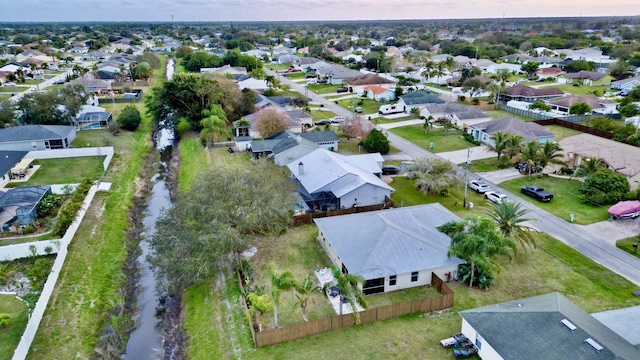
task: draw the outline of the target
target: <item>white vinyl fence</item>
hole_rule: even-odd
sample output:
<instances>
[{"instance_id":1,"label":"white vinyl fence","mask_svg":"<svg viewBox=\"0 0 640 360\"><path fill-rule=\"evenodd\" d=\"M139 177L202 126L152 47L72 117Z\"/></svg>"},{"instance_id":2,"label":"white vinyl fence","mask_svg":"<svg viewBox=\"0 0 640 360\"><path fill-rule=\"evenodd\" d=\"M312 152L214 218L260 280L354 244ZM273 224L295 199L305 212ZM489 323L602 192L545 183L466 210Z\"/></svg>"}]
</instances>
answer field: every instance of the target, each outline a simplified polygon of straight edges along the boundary
<instances>
[{"instance_id":1,"label":"white vinyl fence","mask_svg":"<svg viewBox=\"0 0 640 360\"><path fill-rule=\"evenodd\" d=\"M96 156L105 156L105 160L103 162L103 169L106 171L114 155L114 148L110 146L106 147L97 147L77 148L63 149L30 151L24 158L43 159L66 158Z\"/></svg>"}]
</instances>

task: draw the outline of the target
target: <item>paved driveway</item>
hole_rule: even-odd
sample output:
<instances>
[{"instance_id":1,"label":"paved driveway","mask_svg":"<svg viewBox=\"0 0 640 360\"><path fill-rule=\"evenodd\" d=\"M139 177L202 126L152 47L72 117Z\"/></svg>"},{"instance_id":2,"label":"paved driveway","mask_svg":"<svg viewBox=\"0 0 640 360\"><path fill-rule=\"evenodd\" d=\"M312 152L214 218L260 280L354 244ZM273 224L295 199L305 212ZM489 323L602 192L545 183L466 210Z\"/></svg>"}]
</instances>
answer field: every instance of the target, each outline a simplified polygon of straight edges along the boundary
<instances>
[{"instance_id":1,"label":"paved driveway","mask_svg":"<svg viewBox=\"0 0 640 360\"><path fill-rule=\"evenodd\" d=\"M483 145L479 146L474 146L469 149L469 159L473 161L473 160L477 160L495 157L497 157L497 153L489 150L486 146ZM454 163L455 164L462 164L466 162L468 149L454 151L437 153L438 156Z\"/></svg>"},{"instance_id":2,"label":"paved driveway","mask_svg":"<svg viewBox=\"0 0 640 360\"><path fill-rule=\"evenodd\" d=\"M518 172L515 168L508 168L506 169L498 170L490 172L475 173L480 177L492 183L497 184L506 181L518 178L524 176Z\"/></svg>"},{"instance_id":3,"label":"paved driveway","mask_svg":"<svg viewBox=\"0 0 640 360\"><path fill-rule=\"evenodd\" d=\"M604 221L586 225L576 225L579 227L593 234L600 236L613 246L615 246L616 241L619 240L639 235L640 233L640 218L635 219L617 220Z\"/></svg>"}]
</instances>

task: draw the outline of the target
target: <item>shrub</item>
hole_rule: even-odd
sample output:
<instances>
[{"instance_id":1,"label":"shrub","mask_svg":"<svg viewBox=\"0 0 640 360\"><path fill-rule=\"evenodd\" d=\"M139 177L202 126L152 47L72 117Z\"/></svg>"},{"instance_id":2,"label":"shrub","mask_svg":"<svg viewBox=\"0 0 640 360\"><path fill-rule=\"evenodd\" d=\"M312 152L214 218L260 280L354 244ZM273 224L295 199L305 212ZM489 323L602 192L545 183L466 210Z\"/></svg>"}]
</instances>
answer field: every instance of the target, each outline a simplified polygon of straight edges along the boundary
<instances>
[{"instance_id":1,"label":"shrub","mask_svg":"<svg viewBox=\"0 0 640 360\"><path fill-rule=\"evenodd\" d=\"M127 105L122 111L118 117L117 121L121 128L126 130L133 131L137 129L141 121L141 117L140 113L136 107L132 105Z\"/></svg>"},{"instance_id":2,"label":"shrub","mask_svg":"<svg viewBox=\"0 0 640 360\"><path fill-rule=\"evenodd\" d=\"M46 217L54 215L59 207L61 203L61 199L59 197L52 195L46 195L42 201L38 204L37 211L39 217Z\"/></svg>"},{"instance_id":3,"label":"shrub","mask_svg":"<svg viewBox=\"0 0 640 360\"><path fill-rule=\"evenodd\" d=\"M559 171L560 174L565 175L573 175L574 171L574 169L569 167L562 167Z\"/></svg>"},{"instance_id":4,"label":"shrub","mask_svg":"<svg viewBox=\"0 0 640 360\"><path fill-rule=\"evenodd\" d=\"M32 225L26 225L28 226L24 226L22 230L22 234L27 235L27 234L31 234L35 232L35 227Z\"/></svg>"},{"instance_id":5,"label":"shrub","mask_svg":"<svg viewBox=\"0 0 640 360\"><path fill-rule=\"evenodd\" d=\"M370 153L378 152L383 155L388 153L390 149L389 141L385 135L377 129L373 129L365 139L361 141L361 145Z\"/></svg>"},{"instance_id":6,"label":"shrub","mask_svg":"<svg viewBox=\"0 0 640 360\"><path fill-rule=\"evenodd\" d=\"M11 316L8 314L4 313L0 313L0 328L6 327L10 324Z\"/></svg>"},{"instance_id":7,"label":"shrub","mask_svg":"<svg viewBox=\"0 0 640 360\"><path fill-rule=\"evenodd\" d=\"M468 133L463 133L463 138L467 141L475 145L481 145L481 142L474 139L472 135Z\"/></svg>"},{"instance_id":8,"label":"shrub","mask_svg":"<svg viewBox=\"0 0 640 360\"><path fill-rule=\"evenodd\" d=\"M463 95L459 95L458 97L458 101L460 102L464 102L466 99L467 98Z\"/></svg>"},{"instance_id":9,"label":"shrub","mask_svg":"<svg viewBox=\"0 0 640 360\"><path fill-rule=\"evenodd\" d=\"M480 103L480 99L476 98L473 98L471 102L474 105L479 105Z\"/></svg>"},{"instance_id":10,"label":"shrub","mask_svg":"<svg viewBox=\"0 0 640 360\"><path fill-rule=\"evenodd\" d=\"M498 160L497 166L499 169L503 169L511 167L511 163L508 157L509 156L501 156Z\"/></svg>"},{"instance_id":11,"label":"shrub","mask_svg":"<svg viewBox=\"0 0 640 360\"><path fill-rule=\"evenodd\" d=\"M485 289L491 287L495 279L495 275L488 271L485 271L482 267L476 266L474 270L473 278L473 283L477 285L481 289ZM458 280L464 283L469 283L471 274L471 266L468 264L461 264L458 268Z\"/></svg>"},{"instance_id":12,"label":"shrub","mask_svg":"<svg viewBox=\"0 0 640 360\"><path fill-rule=\"evenodd\" d=\"M630 189L629 183L626 177L607 168L604 168L597 171L587 177L579 191L581 192L583 201L600 205L616 203L626 196Z\"/></svg>"},{"instance_id":13,"label":"shrub","mask_svg":"<svg viewBox=\"0 0 640 360\"><path fill-rule=\"evenodd\" d=\"M361 106L362 104L363 106L364 102L365 101L361 100L357 102L357 105Z\"/></svg>"},{"instance_id":14,"label":"shrub","mask_svg":"<svg viewBox=\"0 0 640 360\"><path fill-rule=\"evenodd\" d=\"M92 180L86 180L80 184L79 184L72 196L65 204L59 213L58 220L54 228L53 233L58 236L62 237L75 218L82 204L82 203L92 184Z\"/></svg>"}]
</instances>

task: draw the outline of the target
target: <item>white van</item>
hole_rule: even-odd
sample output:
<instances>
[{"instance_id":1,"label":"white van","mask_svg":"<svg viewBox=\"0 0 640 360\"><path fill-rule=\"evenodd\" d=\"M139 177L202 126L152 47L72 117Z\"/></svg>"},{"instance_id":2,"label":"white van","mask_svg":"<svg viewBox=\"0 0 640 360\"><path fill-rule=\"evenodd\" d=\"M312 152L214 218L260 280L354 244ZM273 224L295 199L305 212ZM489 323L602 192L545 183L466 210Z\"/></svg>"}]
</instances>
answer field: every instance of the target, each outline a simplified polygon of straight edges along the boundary
<instances>
[{"instance_id":1,"label":"white van","mask_svg":"<svg viewBox=\"0 0 640 360\"><path fill-rule=\"evenodd\" d=\"M330 119L331 123L341 123L345 121L347 119L343 116L336 116Z\"/></svg>"}]
</instances>

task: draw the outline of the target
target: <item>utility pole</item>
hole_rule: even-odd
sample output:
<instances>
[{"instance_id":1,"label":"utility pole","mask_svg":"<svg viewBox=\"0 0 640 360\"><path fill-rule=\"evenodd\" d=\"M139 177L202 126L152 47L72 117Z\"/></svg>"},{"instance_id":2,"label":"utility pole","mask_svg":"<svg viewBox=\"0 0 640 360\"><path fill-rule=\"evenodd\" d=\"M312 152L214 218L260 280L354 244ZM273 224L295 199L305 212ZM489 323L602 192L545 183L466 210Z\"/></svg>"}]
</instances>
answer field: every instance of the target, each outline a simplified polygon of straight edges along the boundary
<instances>
[{"instance_id":1,"label":"utility pole","mask_svg":"<svg viewBox=\"0 0 640 360\"><path fill-rule=\"evenodd\" d=\"M468 187L468 176L470 161L469 156L470 158L470 147L468 147L467 155L466 166L464 185L464 190L463 207L466 208L467 193Z\"/></svg>"}]
</instances>

